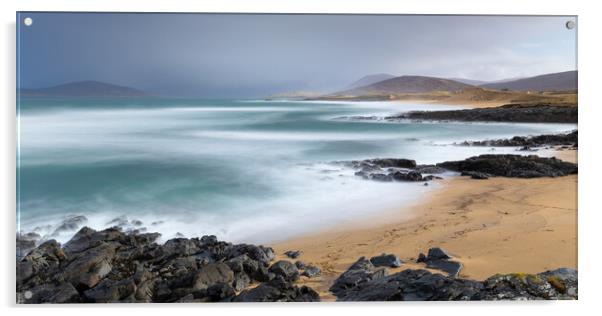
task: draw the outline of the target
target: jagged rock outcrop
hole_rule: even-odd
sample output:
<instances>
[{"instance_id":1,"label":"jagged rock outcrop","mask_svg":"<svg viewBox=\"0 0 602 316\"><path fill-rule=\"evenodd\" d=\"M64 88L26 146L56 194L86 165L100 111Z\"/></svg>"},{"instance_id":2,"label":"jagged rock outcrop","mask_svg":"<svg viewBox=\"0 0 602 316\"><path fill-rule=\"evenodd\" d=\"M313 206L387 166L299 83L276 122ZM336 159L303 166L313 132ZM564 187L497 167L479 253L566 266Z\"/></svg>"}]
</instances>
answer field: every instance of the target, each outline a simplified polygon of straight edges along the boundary
<instances>
[{"instance_id":1,"label":"jagged rock outcrop","mask_svg":"<svg viewBox=\"0 0 602 316\"><path fill-rule=\"evenodd\" d=\"M19 303L163 302L267 301L319 301L319 295L309 287L299 287L293 283L301 274L293 263L283 260L272 264L274 253L272 248L247 244L233 244L220 241L214 236L204 236L200 238L174 238L159 246L155 241L160 235L156 233L126 233L116 227L98 231L84 227L69 241L62 246L54 240L48 240L32 250L17 262L17 295ZM249 290L252 284L258 285Z\"/></svg>"},{"instance_id":2,"label":"jagged rock outcrop","mask_svg":"<svg viewBox=\"0 0 602 316\"><path fill-rule=\"evenodd\" d=\"M377 269L364 258L360 259L338 278L330 289L339 301L438 301L461 300L535 300L578 299L577 282L577 270L563 268L536 274L515 274L495 275L484 281L467 280L430 272L423 269L407 269L389 276L384 268ZM433 260L446 260L448 258L433 256Z\"/></svg>"},{"instance_id":3,"label":"jagged rock outcrop","mask_svg":"<svg viewBox=\"0 0 602 316\"><path fill-rule=\"evenodd\" d=\"M509 104L497 107L456 110L434 111L417 111L405 113L393 116L385 117L385 120L394 121L407 119L418 120L429 120L440 121L444 120L459 121L481 121L504 122L563 123L577 123L578 119L578 107L574 105L561 105L545 103L540 103L536 104Z\"/></svg>"},{"instance_id":4,"label":"jagged rock outcrop","mask_svg":"<svg viewBox=\"0 0 602 316\"><path fill-rule=\"evenodd\" d=\"M486 178L490 176L496 176L520 178L551 177L563 176L577 173L578 169L577 165L554 158L545 158L532 155L527 156L517 155L494 155L488 154L474 157L459 161L450 161L437 164L437 166L454 171L461 172L474 178Z\"/></svg>"}]
</instances>

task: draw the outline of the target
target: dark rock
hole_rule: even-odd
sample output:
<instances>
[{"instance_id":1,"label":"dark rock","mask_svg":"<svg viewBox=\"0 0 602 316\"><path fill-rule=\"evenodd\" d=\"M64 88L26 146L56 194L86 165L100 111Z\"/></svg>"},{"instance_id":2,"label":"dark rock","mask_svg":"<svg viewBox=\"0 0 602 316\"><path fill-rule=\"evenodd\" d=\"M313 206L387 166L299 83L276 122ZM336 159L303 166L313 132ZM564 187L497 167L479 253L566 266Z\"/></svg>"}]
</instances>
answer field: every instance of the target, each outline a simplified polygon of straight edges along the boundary
<instances>
[{"instance_id":1,"label":"dark rock","mask_svg":"<svg viewBox=\"0 0 602 316\"><path fill-rule=\"evenodd\" d=\"M381 168L395 167L396 168L405 168L409 169L417 167L416 166L416 164L415 160L406 159L390 158L376 158L378 159L373 159L365 160L365 162L370 163Z\"/></svg>"},{"instance_id":2,"label":"dark rock","mask_svg":"<svg viewBox=\"0 0 602 316\"><path fill-rule=\"evenodd\" d=\"M99 303L103 303L118 302L132 295L136 292L136 285L132 279L126 279L119 281L109 279L105 279L98 284L98 285L91 289L85 291L84 294L85 298L90 302Z\"/></svg>"},{"instance_id":3,"label":"dark rock","mask_svg":"<svg viewBox=\"0 0 602 316\"><path fill-rule=\"evenodd\" d=\"M455 300L512 300L555 299L577 299L577 271L570 269L560 269L533 275L527 274L518 274L496 275L482 282L445 276L420 269L414 270L408 269L395 274L344 287L339 287L333 292L339 301L427 301L438 300L442 301Z\"/></svg>"},{"instance_id":4,"label":"dark rock","mask_svg":"<svg viewBox=\"0 0 602 316\"><path fill-rule=\"evenodd\" d=\"M236 291L240 291L248 287L251 282L250 278L247 274L243 272L240 272L235 274L234 278L233 287L234 287Z\"/></svg>"},{"instance_id":5,"label":"dark rock","mask_svg":"<svg viewBox=\"0 0 602 316\"><path fill-rule=\"evenodd\" d=\"M376 268L370 261L363 257L361 257L345 272L338 277L329 290L338 296L350 289L352 289L369 282L373 280L384 278L387 274L386 268Z\"/></svg>"},{"instance_id":6,"label":"dark rock","mask_svg":"<svg viewBox=\"0 0 602 316\"><path fill-rule=\"evenodd\" d=\"M435 259L426 261L427 265L427 268L439 270L446 272L451 277L458 277L459 273L463 266L460 262L450 260L442 259Z\"/></svg>"},{"instance_id":7,"label":"dark rock","mask_svg":"<svg viewBox=\"0 0 602 316\"><path fill-rule=\"evenodd\" d=\"M295 265L298 269L303 269L307 266L306 265L303 261L297 261L296 260Z\"/></svg>"},{"instance_id":8,"label":"dark rock","mask_svg":"<svg viewBox=\"0 0 602 316\"><path fill-rule=\"evenodd\" d=\"M271 272L278 276L282 277L286 280L290 282L296 281L299 277L299 271L295 265L288 261L284 260L280 260L275 263L269 268L269 272Z\"/></svg>"},{"instance_id":9,"label":"dark rock","mask_svg":"<svg viewBox=\"0 0 602 316\"><path fill-rule=\"evenodd\" d=\"M98 246L79 253L76 257L67 264L63 270L61 277L71 283L76 289L81 290L92 288L111 272L112 268L111 262L115 255L115 252L117 245L110 243L104 243Z\"/></svg>"},{"instance_id":10,"label":"dark rock","mask_svg":"<svg viewBox=\"0 0 602 316\"><path fill-rule=\"evenodd\" d=\"M491 175L486 173L474 171L463 171L462 173L461 171L461 176L469 176L473 179L478 179L483 180L487 179L492 176Z\"/></svg>"},{"instance_id":11,"label":"dark rock","mask_svg":"<svg viewBox=\"0 0 602 316\"><path fill-rule=\"evenodd\" d=\"M394 121L410 119L415 120L430 120L439 121L443 120L462 121L484 121L507 122L528 122L551 123L577 123L578 111L578 107L573 104L561 104L538 103L536 104L510 104L497 107L458 110L436 111L418 111L405 113L394 116L385 117L386 120Z\"/></svg>"},{"instance_id":12,"label":"dark rock","mask_svg":"<svg viewBox=\"0 0 602 316\"><path fill-rule=\"evenodd\" d=\"M17 260L21 259L31 250L36 247L37 243L41 238L39 234L35 232L30 232L28 233L20 234L18 233L16 237L16 242Z\"/></svg>"},{"instance_id":13,"label":"dark rock","mask_svg":"<svg viewBox=\"0 0 602 316\"><path fill-rule=\"evenodd\" d=\"M415 171L424 174L439 174L447 172L447 170L443 168L439 167L435 165L419 165L413 170Z\"/></svg>"},{"instance_id":14,"label":"dark rock","mask_svg":"<svg viewBox=\"0 0 602 316\"><path fill-rule=\"evenodd\" d=\"M416 261L417 263L426 262L427 260L427 256L422 253L420 253Z\"/></svg>"},{"instance_id":15,"label":"dark rock","mask_svg":"<svg viewBox=\"0 0 602 316\"><path fill-rule=\"evenodd\" d=\"M397 171L392 174L393 179L397 181L423 181L423 179L422 175L418 172L412 171L405 173Z\"/></svg>"},{"instance_id":16,"label":"dark rock","mask_svg":"<svg viewBox=\"0 0 602 316\"><path fill-rule=\"evenodd\" d=\"M396 255L392 254L381 254L383 255L372 257L369 261L376 267L399 267L402 265L402 261Z\"/></svg>"},{"instance_id":17,"label":"dark rock","mask_svg":"<svg viewBox=\"0 0 602 316\"><path fill-rule=\"evenodd\" d=\"M477 299L484 300L523 300L527 299L531 300L544 299L577 299L577 271L572 269L560 269L537 274L516 274L496 275L489 278L483 282L485 289L477 297Z\"/></svg>"},{"instance_id":18,"label":"dark rock","mask_svg":"<svg viewBox=\"0 0 602 316\"><path fill-rule=\"evenodd\" d=\"M433 274L425 270L412 270L408 269L395 274L363 283L339 292L334 293L339 301L416 301L439 300L469 300L474 299L482 287L481 283L475 281L454 279L443 276L439 274Z\"/></svg>"},{"instance_id":19,"label":"dark rock","mask_svg":"<svg viewBox=\"0 0 602 316\"><path fill-rule=\"evenodd\" d=\"M226 283L231 284L234 280L234 274L232 270L224 263L212 263L204 266L200 268L198 272L194 275L193 280L192 288L196 290L205 289L212 285L219 283Z\"/></svg>"},{"instance_id":20,"label":"dark rock","mask_svg":"<svg viewBox=\"0 0 602 316\"><path fill-rule=\"evenodd\" d=\"M514 155L482 155L473 157L460 161L450 161L437 164L439 166L453 171L462 172L478 172L485 173L496 176L526 178L543 177L554 177L572 174L576 174L578 169L576 164L571 163L559 160L555 158L543 158L532 155L528 156Z\"/></svg>"},{"instance_id":21,"label":"dark rock","mask_svg":"<svg viewBox=\"0 0 602 316\"><path fill-rule=\"evenodd\" d=\"M302 274L302 275L308 277L308 278L312 278L320 275L321 273L321 269L315 266L311 265L306 265Z\"/></svg>"},{"instance_id":22,"label":"dark rock","mask_svg":"<svg viewBox=\"0 0 602 316\"><path fill-rule=\"evenodd\" d=\"M467 146L505 147L522 147L521 150L533 151L532 147L553 146L559 146L561 145L578 147L578 131L576 130L567 134L542 135L531 137L526 137L516 136L510 139L503 139L479 141L468 141L461 144Z\"/></svg>"},{"instance_id":23,"label":"dark rock","mask_svg":"<svg viewBox=\"0 0 602 316\"><path fill-rule=\"evenodd\" d=\"M264 283L254 288L245 290L235 297L233 301L240 302L316 302L320 301L319 294L307 286L298 287L285 280L282 276L278 276L269 282Z\"/></svg>"},{"instance_id":24,"label":"dark rock","mask_svg":"<svg viewBox=\"0 0 602 316\"><path fill-rule=\"evenodd\" d=\"M18 293L17 298L19 303L33 304L48 303L77 303L81 302L80 296L77 290L69 283L64 283L58 284L51 283L47 284L42 284L29 289L22 292Z\"/></svg>"},{"instance_id":25,"label":"dark rock","mask_svg":"<svg viewBox=\"0 0 602 316\"><path fill-rule=\"evenodd\" d=\"M428 260L447 259L451 259L451 256L444 250L438 247L433 247L435 248L430 248L428 252L427 259Z\"/></svg>"},{"instance_id":26,"label":"dark rock","mask_svg":"<svg viewBox=\"0 0 602 316\"><path fill-rule=\"evenodd\" d=\"M80 215L78 216L72 216L65 218L61 224L55 229L52 235L55 236L61 233L69 231L73 231L83 226L89 220L84 216Z\"/></svg>"},{"instance_id":27,"label":"dark rock","mask_svg":"<svg viewBox=\"0 0 602 316\"><path fill-rule=\"evenodd\" d=\"M284 254L288 257L292 259L295 259L299 257L302 253L301 251L297 250L289 250L291 251L286 251Z\"/></svg>"},{"instance_id":28,"label":"dark rock","mask_svg":"<svg viewBox=\"0 0 602 316\"><path fill-rule=\"evenodd\" d=\"M224 283L219 283L211 286L207 288L206 295L209 299L209 301L215 302L224 301L230 301L236 294L235 290L230 284Z\"/></svg>"},{"instance_id":29,"label":"dark rock","mask_svg":"<svg viewBox=\"0 0 602 316\"><path fill-rule=\"evenodd\" d=\"M394 180L393 176L386 174L379 173L375 173L370 175L369 174L369 179L382 182L391 182Z\"/></svg>"}]
</instances>

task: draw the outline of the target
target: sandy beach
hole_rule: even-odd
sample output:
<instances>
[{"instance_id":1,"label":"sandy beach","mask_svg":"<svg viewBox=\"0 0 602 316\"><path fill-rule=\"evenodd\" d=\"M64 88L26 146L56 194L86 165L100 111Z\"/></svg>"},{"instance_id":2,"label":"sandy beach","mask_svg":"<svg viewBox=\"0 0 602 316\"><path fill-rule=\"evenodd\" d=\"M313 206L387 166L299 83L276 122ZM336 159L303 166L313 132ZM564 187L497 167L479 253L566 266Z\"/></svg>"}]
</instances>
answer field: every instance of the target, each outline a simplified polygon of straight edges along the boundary
<instances>
[{"instance_id":1,"label":"sandy beach","mask_svg":"<svg viewBox=\"0 0 602 316\"><path fill-rule=\"evenodd\" d=\"M465 266L459 276L481 280L497 273L510 273L514 272L535 273L562 267L577 268L577 175L554 178L518 179L501 177L484 180L475 180L464 177L441 180L442 185L426 200L411 206L402 206L397 210L379 213L378 218L340 224L328 230L296 238L272 245L278 254L292 249L304 251L299 260L319 266L323 271L321 277L313 279L302 278L301 282L309 285L318 291L324 300L334 300L328 289L336 277L362 256L372 256L384 253L395 253L406 263L392 272L409 268L424 268L423 264L414 263L420 252L425 252L431 247L443 247ZM568 161L576 162L577 150L557 151L556 157Z\"/></svg>"}]
</instances>

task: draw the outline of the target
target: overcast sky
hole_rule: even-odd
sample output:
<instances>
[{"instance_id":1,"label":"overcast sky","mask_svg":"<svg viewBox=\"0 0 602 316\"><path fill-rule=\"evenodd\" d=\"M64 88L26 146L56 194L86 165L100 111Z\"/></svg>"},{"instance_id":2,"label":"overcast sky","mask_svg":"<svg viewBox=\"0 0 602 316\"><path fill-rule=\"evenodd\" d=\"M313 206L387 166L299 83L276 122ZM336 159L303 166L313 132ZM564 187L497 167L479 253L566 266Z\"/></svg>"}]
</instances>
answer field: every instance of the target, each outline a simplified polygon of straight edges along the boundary
<instances>
[{"instance_id":1,"label":"overcast sky","mask_svg":"<svg viewBox=\"0 0 602 316\"><path fill-rule=\"evenodd\" d=\"M27 13L19 16L19 86L29 88L40 88L73 81L94 80L129 86L164 95L210 97L255 97L286 91L333 91L344 87L363 76L376 73L466 78L486 81L535 75L576 69L576 29L568 30L564 24L575 17L442 16L305 15L150 14ZM32 26L24 26L22 21L26 16L33 19Z\"/></svg>"}]
</instances>

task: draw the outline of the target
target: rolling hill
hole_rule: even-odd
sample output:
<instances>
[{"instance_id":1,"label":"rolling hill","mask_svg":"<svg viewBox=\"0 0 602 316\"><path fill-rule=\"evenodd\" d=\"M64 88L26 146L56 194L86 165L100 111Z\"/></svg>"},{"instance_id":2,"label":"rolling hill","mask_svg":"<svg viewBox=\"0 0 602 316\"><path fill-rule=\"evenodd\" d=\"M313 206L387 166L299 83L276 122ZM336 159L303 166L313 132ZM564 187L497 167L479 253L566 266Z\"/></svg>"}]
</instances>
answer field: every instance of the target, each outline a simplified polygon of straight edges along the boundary
<instances>
[{"instance_id":1,"label":"rolling hill","mask_svg":"<svg viewBox=\"0 0 602 316\"><path fill-rule=\"evenodd\" d=\"M40 89L20 89L20 95L25 96L56 97L139 97L148 96L148 94L140 90L128 87L95 81L78 81Z\"/></svg>"},{"instance_id":2,"label":"rolling hill","mask_svg":"<svg viewBox=\"0 0 602 316\"><path fill-rule=\"evenodd\" d=\"M490 83L481 85L480 87L498 90L525 91L564 91L577 90L577 78L578 72L576 71L570 71L547 74L531 77L497 83Z\"/></svg>"},{"instance_id":3,"label":"rolling hill","mask_svg":"<svg viewBox=\"0 0 602 316\"><path fill-rule=\"evenodd\" d=\"M352 89L360 87L366 86L382 81L390 79L397 77L396 76L389 74L383 73L378 74L368 75L367 75L349 85L347 89Z\"/></svg>"},{"instance_id":4,"label":"rolling hill","mask_svg":"<svg viewBox=\"0 0 602 316\"><path fill-rule=\"evenodd\" d=\"M356 96L379 95L389 95L413 93L425 93L441 91L446 92L452 92L461 90L473 86L452 80L432 77L420 76L400 76L364 86L335 93L334 95Z\"/></svg>"}]
</instances>

